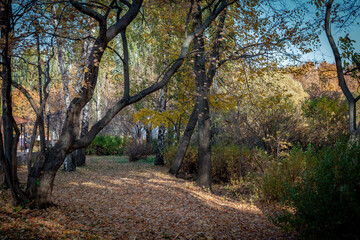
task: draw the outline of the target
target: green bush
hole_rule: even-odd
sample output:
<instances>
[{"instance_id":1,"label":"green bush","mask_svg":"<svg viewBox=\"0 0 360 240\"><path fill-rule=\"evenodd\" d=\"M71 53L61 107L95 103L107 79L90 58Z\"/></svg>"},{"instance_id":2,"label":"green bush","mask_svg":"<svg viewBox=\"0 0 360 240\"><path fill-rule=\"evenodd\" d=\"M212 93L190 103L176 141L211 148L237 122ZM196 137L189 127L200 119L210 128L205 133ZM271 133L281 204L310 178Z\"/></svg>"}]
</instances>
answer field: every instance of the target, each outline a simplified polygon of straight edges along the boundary
<instances>
[{"instance_id":1,"label":"green bush","mask_svg":"<svg viewBox=\"0 0 360 240\"><path fill-rule=\"evenodd\" d=\"M92 155L121 155L123 154L128 141L126 140L128 139L120 137L116 136L105 135L99 135L94 138L94 139L92 143L87 147L87 154Z\"/></svg>"},{"instance_id":2,"label":"green bush","mask_svg":"<svg viewBox=\"0 0 360 240\"><path fill-rule=\"evenodd\" d=\"M310 99L304 102L302 106L303 114L306 120L308 126L307 130L303 134L306 139L305 142L310 143L319 147L323 147L335 144L336 140L340 137L348 132L348 126L347 122L348 114L348 109L347 105L341 100L336 98L332 98L325 96L320 98Z\"/></svg>"},{"instance_id":3,"label":"green bush","mask_svg":"<svg viewBox=\"0 0 360 240\"><path fill-rule=\"evenodd\" d=\"M285 211L272 219L275 223L288 230L298 230L305 238L320 239L360 239L360 229L358 225L360 221L360 146L349 147L347 141L345 141L322 150L318 153L316 158L307 159L307 167L299 180L288 184L288 189L284 197L283 201L291 210Z\"/></svg>"}]
</instances>

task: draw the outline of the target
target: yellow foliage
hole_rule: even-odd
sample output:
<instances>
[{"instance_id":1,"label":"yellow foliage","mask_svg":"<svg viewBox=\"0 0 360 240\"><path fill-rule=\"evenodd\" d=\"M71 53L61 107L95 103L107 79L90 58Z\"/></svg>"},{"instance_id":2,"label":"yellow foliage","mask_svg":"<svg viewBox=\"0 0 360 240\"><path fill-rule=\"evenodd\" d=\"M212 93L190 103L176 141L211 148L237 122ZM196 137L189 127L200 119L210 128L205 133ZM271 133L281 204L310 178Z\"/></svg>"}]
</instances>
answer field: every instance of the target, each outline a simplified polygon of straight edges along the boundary
<instances>
[{"instance_id":1,"label":"yellow foliage","mask_svg":"<svg viewBox=\"0 0 360 240\"><path fill-rule=\"evenodd\" d=\"M180 117L180 112L176 110L173 110L161 112L149 109L150 108L145 108L133 114L133 123L141 121L142 122L146 125L150 125L153 128L159 127L163 124L166 128L168 127Z\"/></svg>"}]
</instances>

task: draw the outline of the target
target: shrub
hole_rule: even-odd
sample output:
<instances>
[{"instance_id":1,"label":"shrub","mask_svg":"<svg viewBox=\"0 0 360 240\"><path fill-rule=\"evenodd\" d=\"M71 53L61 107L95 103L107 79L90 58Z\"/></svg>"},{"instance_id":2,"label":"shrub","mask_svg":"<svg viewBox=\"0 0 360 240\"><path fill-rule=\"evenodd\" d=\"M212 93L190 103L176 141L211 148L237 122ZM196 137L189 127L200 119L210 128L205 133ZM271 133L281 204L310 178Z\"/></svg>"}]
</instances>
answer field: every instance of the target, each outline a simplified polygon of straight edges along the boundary
<instances>
[{"instance_id":1,"label":"shrub","mask_svg":"<svg viewBox=\"0 0 360 240\"><path fill-rule=\"evenodd\" d=\"M242 163L240 168L239 150L239 146L232 144L222 145L224 144L217 144L212 147L212 178L214 182L235 182L239 179L241 170L242 176L248 175L248 172L258 171L259 169L258 164L263 164L261 163L255 163L251 152L247 147L243 146L242 151ZM187 175L193 175L197 173L198 165L198 150L196 146L190 145L188 149L181 166L180 173ZM163 152L165 164L169 166L171 165L175 157L177 150L177 146L170 146ZM256 150L254 155L259 155L261 151ZM259 159L262 163L262 158Z\"/></svg>"},{"instance_id":2,"label":"shrub","mask_svg":"<svg viewBox=\"0 0 360 240\"><path fill-rule=\"evenodd\" d=\"M191 175L192 176L197 173L198 165L197 167L198 155L198 150L196 146L192 145L191 144L188 148L184 158L180 169L179 174L183 174L187 176ZM178 146L176 145L172 145L163 151L164 161L165 165L170 166L171 166L177 152Z\"/></svg>"},{"instance_id":3,"label":"shrub","mask_svg":"<svg viewBox=\"0 0 360 240\"><path fill-rule=\"evenodd\" d=\"M340 137L348 132L348 127L346 119L348 118L348 108L346 104L340 99L324 96L320 98L310 99L304 102L302 109L308 125L308 130L303 134L307 142L317 146L318 147L322 147L331 145L335 144L336 140Z\"/></svg>"},{"instance_id":4,"label":"shrub","mask_svg":"<svg viewBox=\"0 0 360 240\"><path fill-rule=\"evenodd\" d=\"M302 174L305 169L306 164L306 160L312 158L313 152L310 150L304 151L300 148L294 147L287 156L279 160L272 160L271 164L266 169L264 174L260 179L260 186L259 188L263 196L262 197L267 200L272 200L279 201L286 192L286 184L292 184L299 180Z\"/></svg>"},{"instance_id":5,"label":"shrub","mask_svg":"<svg viewBox=\"0 0 360 240\"><path fill-rule=\"evenodd\" d=\"M137 161L147 156L152 154L152 145L144 142L138 141L131 141L127 146L126 152L129 157L129 160L130 162Z\"/></svg>"},{"instance_id":6,"label":"shrub","mask_svg":"<svg viewBox=\"0 0 360 240\"><path fill-rule=\"evenodd\" d=\"M92 155L121 155L124 153L125 147L127 143L127 139L117 136L103 135L99 135L94 138L94 139L92 143L87 147L87 154Z\"/></svg>"},{"instance_id":7,"label":"shrub","mask_svg":"<svg viewBox=\"0 0 360 240\"><path fill-rule=\"evenodd\" d=\"M324 149L319 153L317 158L313 158L308 161L308 166L302 175L301 180L297 181L289 185L288 191L284 196L283 200L293 211L285 211L273 218L273 221L285 229L291 230L295 229L302 233L304 237L318 239L360 239L360 228L357 226L360 221L360 146L348 147L346 141Z\"/></svg>"}]
</instances>

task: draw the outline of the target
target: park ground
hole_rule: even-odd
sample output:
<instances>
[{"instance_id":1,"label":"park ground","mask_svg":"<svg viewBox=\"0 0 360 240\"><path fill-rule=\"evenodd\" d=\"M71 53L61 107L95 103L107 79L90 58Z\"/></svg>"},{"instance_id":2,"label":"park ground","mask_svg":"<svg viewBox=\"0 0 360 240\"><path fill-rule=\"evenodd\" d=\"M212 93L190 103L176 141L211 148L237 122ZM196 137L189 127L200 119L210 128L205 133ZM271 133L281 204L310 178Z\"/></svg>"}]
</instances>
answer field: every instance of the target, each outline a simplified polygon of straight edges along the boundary
<instances>
[{"instance_id":1,"label":"park ground","mask_svg":"<svg viewBox=\"0 0 360 240\"><path fill-rule=\"evenodd\" d=\"M49 208L45 210L33 210L13 206L9 203L10 195L8 190L0 189L0 239L290 239L294 237L283 233L280 229L269 222L268 218L274 211L271 205L254 202L250 203L227 197L220 188L214 187L214 193L203 191L193 182L173 177L167 173L167 168L154 166L146 161L129 163L125 157L91 157L87 157L87 165L69 173L59 171L56 177L53 192L53 200L58 206ZM26 168L22 166L19 175L21 182L25 182Z\"/></svg>"}]
</instances>

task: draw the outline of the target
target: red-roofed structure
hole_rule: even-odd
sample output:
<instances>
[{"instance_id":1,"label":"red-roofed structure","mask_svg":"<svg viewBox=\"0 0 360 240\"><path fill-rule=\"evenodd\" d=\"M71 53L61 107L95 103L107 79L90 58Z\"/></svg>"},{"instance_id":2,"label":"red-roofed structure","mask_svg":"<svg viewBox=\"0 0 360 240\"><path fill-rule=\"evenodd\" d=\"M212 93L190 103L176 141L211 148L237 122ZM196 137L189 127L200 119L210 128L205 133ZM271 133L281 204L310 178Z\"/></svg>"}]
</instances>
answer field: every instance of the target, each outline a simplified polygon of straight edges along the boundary
<instances>
[{"instance_id":1,"label":"red-roofed structure","mask_svg":"<svg viewBox=\"0 0 360 240\"><path fill-rule=\"evenodd\" d=\"M26 137L25 125L28 121L27 119L15 116L13 116L15 121L17 125L20 125L20 130L19 145L19 149L25 151ZM2 118L0 118L1 132L3 132L3 125Z\"/></svg>"}]
</instances>

